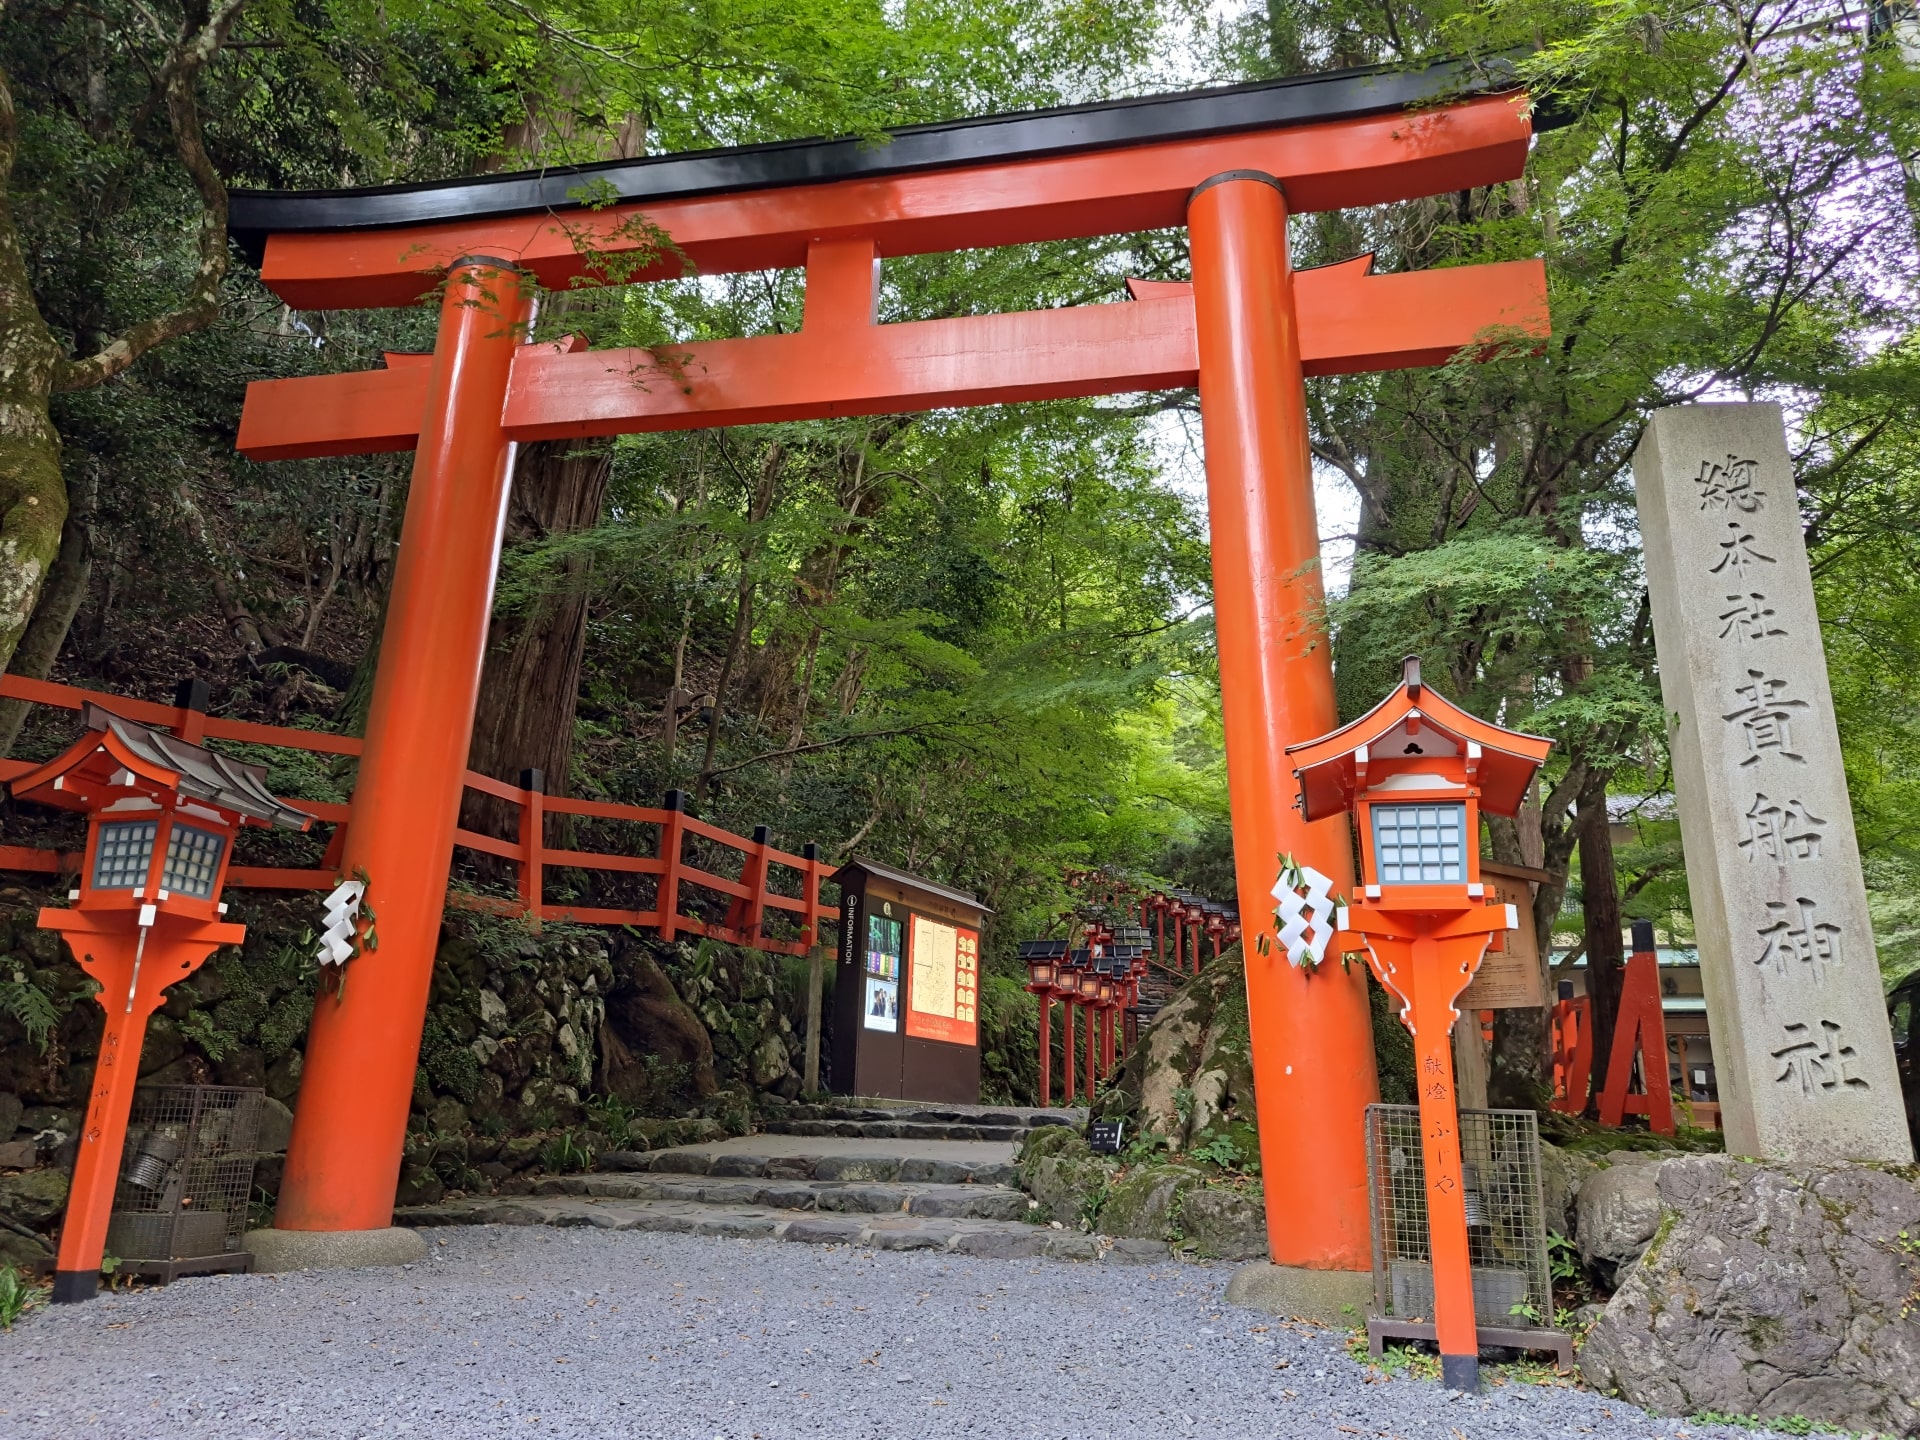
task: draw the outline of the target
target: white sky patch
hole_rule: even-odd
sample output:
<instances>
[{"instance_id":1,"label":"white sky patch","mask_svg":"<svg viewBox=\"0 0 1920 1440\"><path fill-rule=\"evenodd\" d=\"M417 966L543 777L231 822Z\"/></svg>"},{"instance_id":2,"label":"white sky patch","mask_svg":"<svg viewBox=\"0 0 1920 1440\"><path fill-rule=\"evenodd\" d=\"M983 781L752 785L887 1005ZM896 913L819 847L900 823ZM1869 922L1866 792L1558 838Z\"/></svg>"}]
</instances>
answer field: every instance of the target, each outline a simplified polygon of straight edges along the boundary
<instances>
[{"instance_id":1,"label":"white sky patch","mask_svg":"<svg viewBox=\"0 0 1920 1440\"><path fill-rule=\"evenodd\" d=\"M1345 477L1325 466L1314 465L1314 494L1324 584L1329 595L1344 594L1349 582L1360 515L1359 494ZM1167 411L1148 421L1149 435L1159 457L1163 482L1203 518L1208 512L1203 448L1198 417L1188 412Z\"/></svg>"}]
</instances>

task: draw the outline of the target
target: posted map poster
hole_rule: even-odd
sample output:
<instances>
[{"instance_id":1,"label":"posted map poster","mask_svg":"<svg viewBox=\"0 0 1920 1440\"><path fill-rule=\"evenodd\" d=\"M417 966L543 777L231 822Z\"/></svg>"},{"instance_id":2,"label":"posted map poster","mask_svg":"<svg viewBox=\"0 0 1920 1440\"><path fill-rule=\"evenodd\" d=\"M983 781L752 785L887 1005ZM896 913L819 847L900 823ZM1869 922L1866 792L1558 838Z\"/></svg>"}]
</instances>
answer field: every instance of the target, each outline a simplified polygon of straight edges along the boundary
<instances>
[{"instance_id":1,"label":"posted map poster","mask_svg":"<svg viewBox=\"0 0 1920 1440\"><path fill-rule=\"evenodd\" d=\"M898 1030L898 981L870 977L866 979L863 1006L863 1021L865 1028L892 1033Z\"/></svg>"},{"instance_id":2,"label":"posted map poster","mask_svg":"<svg viewBox=\"0 0 1920 1440\"><path fill-rule=\"evenodd\" d=\"M902 942L902 926L899 920L876 914L868 916L868 932L865 961L866 973L895 981L899 979Z\"/></svg>"},{"instance_id":3,"label":"posted map poster","mask_svg":"<svg viewBox=\"0 0 1920 1440\"><path fill-rule=\"evenodd\" d=\"M911 941L908 958L911 969L906 1030L909 1036L969 1045L976 1044L979 977L978 934L972 930L953 926L916 913L911 918Z\"/></svg>"}]
</instances>

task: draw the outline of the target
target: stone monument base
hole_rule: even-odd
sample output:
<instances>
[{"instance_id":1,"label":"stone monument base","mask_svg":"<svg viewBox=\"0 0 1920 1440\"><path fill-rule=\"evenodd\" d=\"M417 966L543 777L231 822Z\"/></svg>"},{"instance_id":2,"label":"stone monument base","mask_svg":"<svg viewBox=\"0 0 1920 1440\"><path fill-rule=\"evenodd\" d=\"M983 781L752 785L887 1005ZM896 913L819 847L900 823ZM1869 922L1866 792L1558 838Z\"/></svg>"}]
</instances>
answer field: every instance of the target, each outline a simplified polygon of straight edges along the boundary
<instances>
[{"instance_id":1,"label":"stone monument base","mask_svg":"<svg viewBox=\"0 0 1920 1440\"><path fill-rule=\"evenodd\" d=\"M413 1263L427 1259L427 1244L417 1231L399 1226L373 1230L332 1232L259 1229L246 1232L241 1245L253 1256L253 1273L279 1273L304 1270L350 1268Z\"/></svg>"},{"instance_id":2,"label":"stone monument base","mask_svg":"<svg viewBox=\"0 0 1920 1440\"><path fill-rule=\"evenodd\" d=\"M1364 1324L1373 1296L1373 1279L1370 1271L1335 1271L1276 1265L1266 1261L1253 1261L1239 1267L1230 1279L1225 1296L1228 1303L1242 1305L1285 1318L1298 1318L1329 1326L1352 1327Z\"/></svg>"}]
</instances>

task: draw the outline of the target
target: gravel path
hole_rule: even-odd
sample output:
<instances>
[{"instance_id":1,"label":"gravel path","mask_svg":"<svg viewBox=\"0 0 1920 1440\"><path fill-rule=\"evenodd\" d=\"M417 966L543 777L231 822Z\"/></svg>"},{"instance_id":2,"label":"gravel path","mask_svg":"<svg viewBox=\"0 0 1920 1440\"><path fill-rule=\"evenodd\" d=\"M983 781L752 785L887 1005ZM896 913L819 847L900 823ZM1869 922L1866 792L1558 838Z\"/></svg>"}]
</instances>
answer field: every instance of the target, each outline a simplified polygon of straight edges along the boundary
<instances>
[{"instance_id":1,"label":"gravel path","mask_svg":"<svg viewBox=\"0 0 1920 1440\"><path fill-rule=\"evenodd\" d=\"M661 1233L480 1227L433 1232L430 1261L396 1270L205 1278L35 1314L0 1339L0 1437L184 1437L534 1436L758 1440L798 1437L1283 1437L1481 1440L1485 1437L1715 1437L1742 1433L1652 1419L1629 1406L1578 1390L1509 1383L1479 1397L1454 1397L1431 1381L1375 1378L1344 1354L1344 1337L1226 1306L1221 1297L1231 1266L1134 1267L868 1251Z\"/></svg>"}]
</instances>

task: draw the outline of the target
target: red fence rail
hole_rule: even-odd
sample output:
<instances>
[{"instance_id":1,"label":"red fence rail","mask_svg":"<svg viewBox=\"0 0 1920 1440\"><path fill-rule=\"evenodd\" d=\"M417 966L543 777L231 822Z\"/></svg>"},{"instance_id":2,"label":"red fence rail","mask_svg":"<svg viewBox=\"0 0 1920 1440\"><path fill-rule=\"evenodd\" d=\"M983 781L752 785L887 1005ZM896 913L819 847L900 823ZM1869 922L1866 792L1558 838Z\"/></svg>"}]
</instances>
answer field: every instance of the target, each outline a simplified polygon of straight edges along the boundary
<instances>
[{"instance_id":1,"label":"red fence rail","mask_svg":"<svg viewBox=\"0 0 1920 1440\"><path fill-rule=\"evenodd\" d=\"M776 953L805 954L820 933L820 922L837 920L839 911L819 899L829 868L810 845L800 856L772 846L764 826L749 839L687 815L670 794L667 807L653 808L547 796L538 783L518 787L468 769L466 789L518 806L517 836L510 841L458 828L454 844L516 866L516 896L511 899L449 889L449 907L543 921L632 926L656 930L668 941L682 933L703 936ZM89 700L127 719L168 728L188 741L224 740L338 756L358 757L363 743L356 737L209 716L187 706L173 706L6 674L0 677L0 696L77 712ZM338 883L350 805L290 796L286 799L334 827L319 868L233 864L228 885L254 889L325 890ZM581 906L544 900L548 867L656 876L655 900L651 909ZM628 822L656 827L657 839L652 856L548 846L545 821L549 814ZM0 869L53 874L76 873L81 854L31 846L0 845ZM689 836L741 853L739 875L730 877L693 863L685 852ZM725 897L729 908L719 921L682 913L683 886ZM797 934L791 938L763 933L770 913L797 917ZM798 875L800 894L793 897L770 888L777 869ZM35 767L32 762L0 759L0 781L9 781Z\"/></svg>"}]
</instances>

